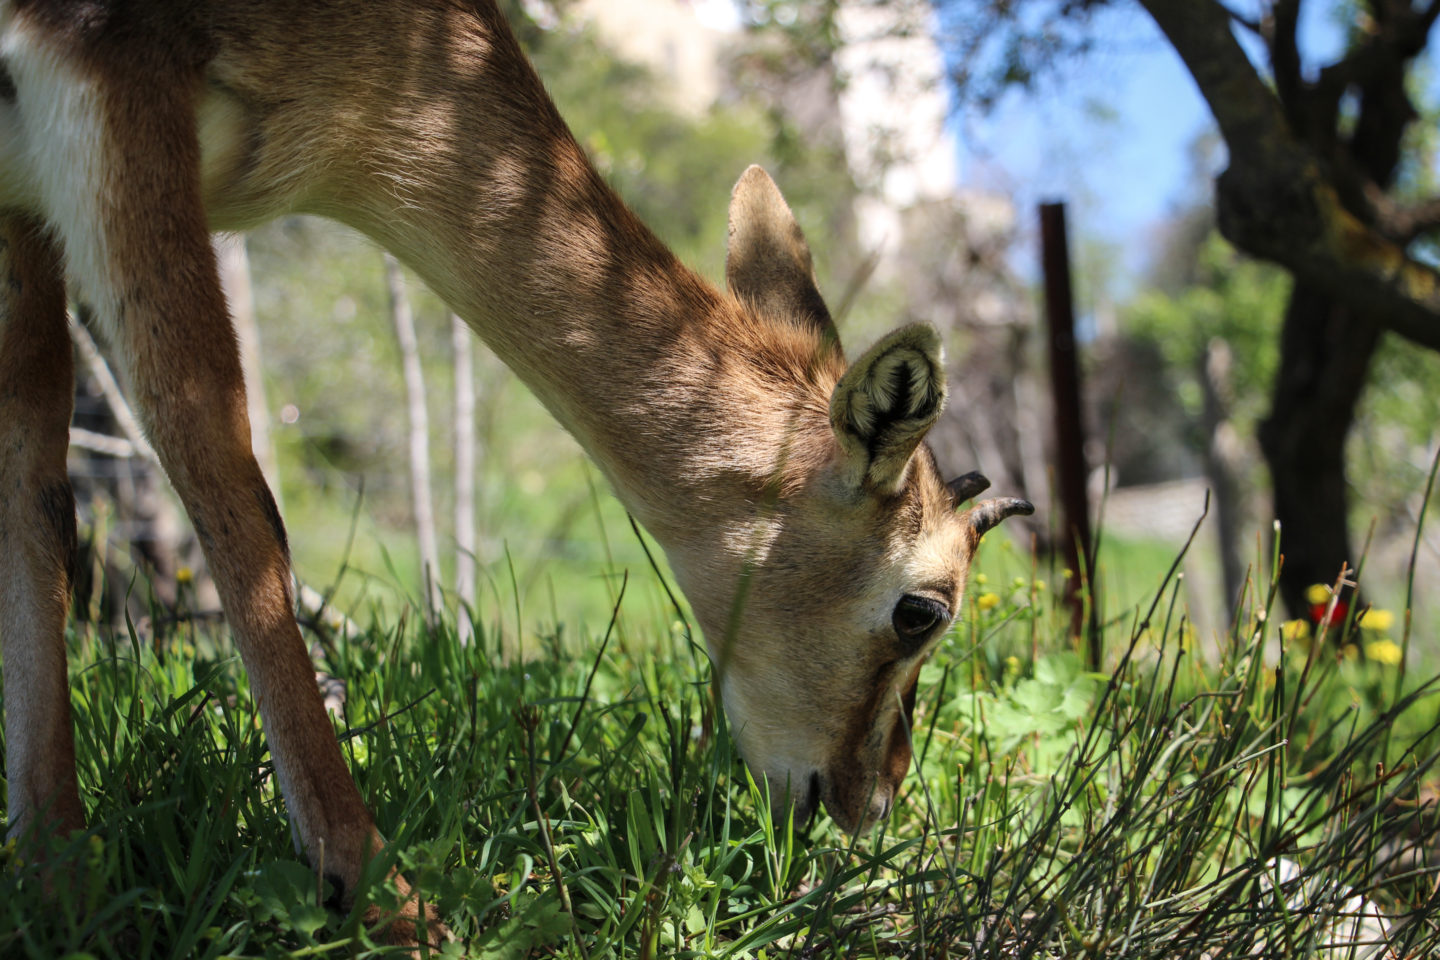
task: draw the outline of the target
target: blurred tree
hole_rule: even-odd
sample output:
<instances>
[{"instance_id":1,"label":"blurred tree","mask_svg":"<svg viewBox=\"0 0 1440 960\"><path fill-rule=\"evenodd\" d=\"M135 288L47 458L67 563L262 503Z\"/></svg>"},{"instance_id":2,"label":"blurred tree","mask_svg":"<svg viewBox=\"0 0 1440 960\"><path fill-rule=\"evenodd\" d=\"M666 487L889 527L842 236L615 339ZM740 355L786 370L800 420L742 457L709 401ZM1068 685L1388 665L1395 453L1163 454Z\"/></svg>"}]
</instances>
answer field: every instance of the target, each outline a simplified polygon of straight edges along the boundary
<instances>
[{"instance_id":1,"label":"blurred tree","mask_svg":"<svg viewBox=\"0 0 1440 960\"><path fill-rule=\"evenodd\" d=\"M1180 403L1188 446L1200 453L1214 497L1227 599L1232 602L1238 597L1244 574L1242 537L1253 510L1244 492L1264 483L1258 467L1259 453L1252 440L1263 419L1266 393L1273 380L1278 361L1274 319L1282 312L1291 287L1288 277L1278 269L1245 258L1213 231L1197 235L1190 227L1202 218L1186 212L1156 268L1162 279L1172 277L1133 299L1124 310L1125 334L1148 345ZM1192 265L1181 275L1174 265L1181 261Z\"/></svg>"},{"instance_id":2,"label":"blurred tree","mask_svg":"<svg viewBox=\"0 0 1440 960\"><path fill-rule=\"evenodd\" d=\"M1220 231L1237 249L1284 267L1295 279L1287 304L1269 414L1260 426L1261 445L1270 469L1286 562L1281 577L1282 595L1292 612L1307 609L1303 593L1312 582L1328 582L1356 558L1348 534L1345 445L1378 348L1387 331L1430 349L1440 348L1440 274L1416 254L1417 244L1440 226L1440 196L1421 190L1428 142L1415 134L1414 67L1440 14L1440 0L1366 0L1338 7L1349 17L1346 51L1329 65L1310 63L1297 38L1303 0L1269 0L1253 21L1215 0L1139 0L1178 53L1205 98L1228 149L1228 167L1217 180L1216 203ZM941 0L942 17L962 51L956 84L985 103L1010 86L1027 86L1060 59L1086 50L1096 42L1089 26L1107 0ZM1247 55L1241 35L1264 53L1261 66Z\"/></svg>"},{"instance_id":3,"label":"blurred tree","mask_svg":"<svg viewBox=\"0 0 1440 960\"><path fill-rule=\"evenodd\" d=\"M391 318L402 359L409 429L408 433L409 467L412 505L421 563L421 584L427 618L433 622L440 608L440 588L441 578L434 512L431 495L431 464L429 448L429 419L425 396L424 378L412 311L401 267L393 256L386 252L383 258L389 297Z\"/></svg>"},{"instance_id":4,"label":"blurred tree","mask_svg":"<svg viewBox=\"0 0 1440 960\"><path fill-rule=\"evenodd\" d=\"M473 356L475 336L459 316L451 314L454 383L453 426L454 448L454 533L456 545L454 581L457 606L457 631L461 644L468 644L474 637L473 611L476 605L476 554L477 550L475 508L476 440L475 410L476 398Z\"/></svg>"},{"instance_id":5,"label":"blurred tree","mask_svg":"<svg viewBox=\"0 0 1440 960\"><path fill-rule=\"evenodd\" d=\"M1398 0L1373 0L1357 8L1347 55L1310 77L1296 40L1301 0L1276 2L1262 23L1244 24L1217 4L1145 0L1147 7L1185 61L1215 115L1230 151L1230 165L1216 184L1220 230L1241 249L1285 266L1296 278L1286 312L1271 410L1259 433L1272 478L1286 564L1280 579L1289 609L1305 610L1304 592L1309 583L1333 581L1343 563L1355 564L1346 518L1345 442L1381 336L1389 329L1432 349L1440 346L1440 276L1407 252L1421 233L1439 224L1440 204L1433 198L1409 206L1398 187L1409 125L1418 117L1408 89L1409 68L1426 43L1440 5L1431 1L1421 10ZM1232 31L1250 29L1268 48L1273 91L1248 60Z\"/></svg>"},{"instance_id":6,"label":"blurred tree","mask_svg":"<svg viewBox=\"0 0 1440 960\"><path fill-rule=\"evenodd\" d=\"M159 607L173 607L178 595L177 575L198 557L198 542L181 521L178 504L165 487L159 462L100 347L88 332L89 308L81 303L69 328L80 360L68 466L75 493L80 530L80 549L76 566L75 607L78 617L96 622L118 622L128 615L140 620ZM134 591L137 572L143 575L148 590ZM219 603L212 595L206 599L212 607ZM156 624L158 636L168 625Z\"/></svg>"}]
</instances>

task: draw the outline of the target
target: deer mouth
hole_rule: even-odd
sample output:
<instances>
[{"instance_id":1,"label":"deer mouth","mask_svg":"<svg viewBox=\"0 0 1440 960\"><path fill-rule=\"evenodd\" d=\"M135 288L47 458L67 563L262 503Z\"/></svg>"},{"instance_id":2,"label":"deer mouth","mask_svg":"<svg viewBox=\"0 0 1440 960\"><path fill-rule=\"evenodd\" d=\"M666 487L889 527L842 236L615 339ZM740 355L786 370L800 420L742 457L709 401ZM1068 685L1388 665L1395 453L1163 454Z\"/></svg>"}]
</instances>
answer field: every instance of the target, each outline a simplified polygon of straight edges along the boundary
<instances>
[{"instance_id":1,"label":"deer mouth","mask_svg":"<svg viewBox=\"0 0 1440 960\"><path fill-rule=\"evenodd\" d=\"M875 773L864 779L863 788L854 777L838 776L827 783L823 799L825 806L836 826L846 833L863 832L889 815L899 783L887 782ZM848 782L852 789L843 792L840 786L841 782Z\"/></svg>"},{"instance_id":2,"label":"deer mouth","mask_svg":"<svg viewBox=\"0 0 1440 960\"><path fill-rule=\"evenodd\" d=\"M836 825L845 832L863 831L889 815L909 769L912 757L911 734L921 660L908 664L908 674L897 681L888 666L879 674L869 703L855 714L857 719L849 727L841 748L824 769L822 799ZM885 699L898 696L899 704L886 706Z\"/></svg>"},{"instance_id":3,"label":"deer mouth","mask_svg":"<svg viewBox=\"0 0 1440 960\"><path fill-rule=\"evenodd\" d=\"M818 810L821 800L822 788L820 775L818 771L812 771L806 789L802 804L796 809L796 817L797 823L803 823L804 828L808 830Z\"/></svg>"},{"instance_id":4,"label":"deer mouth","mask_svg":"<svg viewBox=\"0 0 1440 960\"><path fill-rule=\"evenodd\" d=\"M808 831L821 804L823 791L821 776L818 770L810 773L800 789L793 791L791 804L789 811L793 817L793 826L797 835ZM779 820L783 815L782 810L774 810L774 816Z\"/></svg>"},{"instance_id":5,"label":"deer mouth","mask_svg":"<svg viewBox=\"0 0 1440 960\"><path fill-rule=\"evenodd\" d=\"M797 837L808 832L823 802L829 810L831 806L820 771L813 770L807 777L797 773L787 775L788 786L781 792L774 786L775 780L768 777L772 801L771 816L775 826L782 827L787 819L791 822L794 833Z\"/></svg>"}]
</instances>

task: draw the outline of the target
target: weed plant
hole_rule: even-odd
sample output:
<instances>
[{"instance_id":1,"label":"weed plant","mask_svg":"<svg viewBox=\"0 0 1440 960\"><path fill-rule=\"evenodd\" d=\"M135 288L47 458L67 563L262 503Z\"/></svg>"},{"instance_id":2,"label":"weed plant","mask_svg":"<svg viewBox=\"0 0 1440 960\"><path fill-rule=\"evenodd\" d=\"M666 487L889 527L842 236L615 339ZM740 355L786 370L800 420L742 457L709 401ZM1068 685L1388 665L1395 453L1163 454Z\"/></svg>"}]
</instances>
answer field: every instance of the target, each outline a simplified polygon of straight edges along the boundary
<instances>
[{"instance_id":1,"label":"weed plant","mask_svg":"<svg viewBox=\"0 0 1440 960\"><path fill-rule=\"evenodd\" d=\"M614 619L519 642L494 623L462 647L451 622L407 614L352 635L317 637L318 668L347 684L336 726L362 792L392 843L360 902L394 903L383 877L393 863L420 886L457 938L445 954L495 959L533 957L1426 957L1440 955L1435 762L1440 754L1440 697L1397 667L1347 656L1357 617L1309 643L1282 638L1273 581L1253 581L1217 651L1200 654L1173 569L1150 598L1104 626L1110 653L1103 673L1085 670L1065 612L1035 576L1002 576L1007 552L986 545L961 619L922 673L914 724L915 769L888 822L863 835L842 835L823 813L808 825L779 814L739 761L708 682L710 666L679 609L646 625L630 617L628 643L615 643ZM0 877L0 957L381 957L358 918L327 906L331 894L293 848L248 684L222 627L199 618L164 632L131 622L114 631L76 623L69 637L81 789L91 829L52 841L66 868L49 892L11 844Z\"/></svg>"}]
</instances>

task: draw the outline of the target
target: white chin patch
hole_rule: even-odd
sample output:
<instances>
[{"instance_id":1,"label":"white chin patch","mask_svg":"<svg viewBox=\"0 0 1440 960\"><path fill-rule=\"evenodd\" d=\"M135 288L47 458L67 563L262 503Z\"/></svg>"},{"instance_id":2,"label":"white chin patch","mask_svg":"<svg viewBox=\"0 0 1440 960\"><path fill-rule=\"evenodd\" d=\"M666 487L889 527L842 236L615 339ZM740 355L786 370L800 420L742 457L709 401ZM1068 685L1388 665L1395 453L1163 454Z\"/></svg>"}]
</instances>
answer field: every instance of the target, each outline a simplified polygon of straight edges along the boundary
<instances>
[{"instance_id":1,"label":"white chin patch","mask_svg":"<svg viewBox=\"0 0 1440 960\"><path fill-rule=\"evenodd\" d=\"M777 718L768 718L750 707L735 685L733 676L727 676L721 684L721 695L732 736L738 746L741 756L758 781L763 778L768 784L773 800L778 800L788 786L796 800L804 800L812 790L820 758L808 756L802 742L798 741L793 730L783 730Z\"/></svg>"}]
</instances>

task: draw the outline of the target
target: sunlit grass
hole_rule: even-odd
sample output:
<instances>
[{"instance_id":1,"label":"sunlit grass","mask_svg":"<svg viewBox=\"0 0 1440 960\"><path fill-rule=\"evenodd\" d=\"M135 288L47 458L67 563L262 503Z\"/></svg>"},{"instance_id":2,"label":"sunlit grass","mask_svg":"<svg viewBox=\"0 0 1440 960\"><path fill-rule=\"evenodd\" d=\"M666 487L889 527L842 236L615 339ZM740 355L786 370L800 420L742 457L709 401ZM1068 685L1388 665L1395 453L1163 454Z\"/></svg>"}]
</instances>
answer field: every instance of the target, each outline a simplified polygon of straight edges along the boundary
<instances>
[{"instance_id":1,"label":"sunlit grass","mask_svg":"<svg viewBox=\"0 0 1440 960\"><path fill-rule=\"evenodd\" d=\"M433 628L401 601L357 637L326 637L321 669L348 682L340 734L360 786L405 873L424 889L457 937L453 953L477 957L1086 956L1318 956L1326 945L1389 936L1394 956L1425 956L1440 948L1434 867L1438 698L1413 663L1398 702L1392 699L1396 667L1342 653L1344 645L1284 641L1269 583L1256 582L1214 657L1191 641L1182 591L1155 570L1157 589L1107 619L1105 669L1088 672L1056 598L1063 588L1020 548L993 537L983 548L966 615L923 671L914 727L915 765L889 822L864 836L845 836L822 814L811 824L773 823L764 794L744 772L709 693L709 665L679 611L656 607L657 574L641 567L611 584L629 624L624 644L608 618L516 631L505 597L482 604L478 642L462 648L448 619ZM312 870L294 853L246 680L223 635L187 622L162 638L80 625L69 639L82 788L92 828L61 845L79 880L46 895L33 866L13 860L0 880L0 955L38 957L378 956L356 919L328 909ZM361 897L385 899L382 883Z\"/></svg>"}]
</instances>

